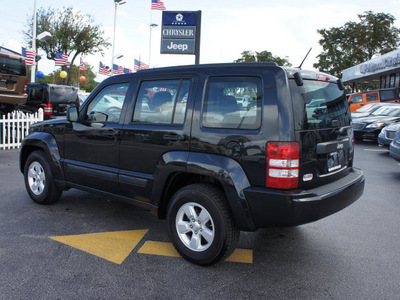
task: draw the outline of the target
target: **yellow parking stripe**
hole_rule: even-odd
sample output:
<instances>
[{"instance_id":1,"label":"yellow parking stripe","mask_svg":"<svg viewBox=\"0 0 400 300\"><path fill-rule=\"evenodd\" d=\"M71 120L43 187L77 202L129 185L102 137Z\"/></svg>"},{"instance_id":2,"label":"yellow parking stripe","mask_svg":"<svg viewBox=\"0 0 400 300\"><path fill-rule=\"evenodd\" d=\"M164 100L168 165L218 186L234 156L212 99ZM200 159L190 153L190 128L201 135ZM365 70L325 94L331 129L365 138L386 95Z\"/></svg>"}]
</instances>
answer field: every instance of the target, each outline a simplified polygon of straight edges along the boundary
<instances>
[{"instance_id":1,"label":"yellow parking stripe","mask_svg":"<svg viewBox=\"0 0 400 300\"><path fill-rule=\"evenodd\" d=\"M155 255L175 257L180 257L179 253L175 250L174 246L170 243L150 241L146 241L144 245L138 250L138 253ZM253 250L249 249L236 249L231 256L225 260L231 262L246 263L253 263Z\"/></svg>"},{"instance_id":2,"label":"yellow parking stripe","mask_svg":"<svg viewBox=\"0 0 400 300\"><path fill-rule=\"evenodd\" d=\"M52 239L91 254L102 258L117 264L121 264L132 251L148 231L148 228L143 230L133 230L127 231L109 232L88 234L50 237Z\"/></svg>"}]
</instances>

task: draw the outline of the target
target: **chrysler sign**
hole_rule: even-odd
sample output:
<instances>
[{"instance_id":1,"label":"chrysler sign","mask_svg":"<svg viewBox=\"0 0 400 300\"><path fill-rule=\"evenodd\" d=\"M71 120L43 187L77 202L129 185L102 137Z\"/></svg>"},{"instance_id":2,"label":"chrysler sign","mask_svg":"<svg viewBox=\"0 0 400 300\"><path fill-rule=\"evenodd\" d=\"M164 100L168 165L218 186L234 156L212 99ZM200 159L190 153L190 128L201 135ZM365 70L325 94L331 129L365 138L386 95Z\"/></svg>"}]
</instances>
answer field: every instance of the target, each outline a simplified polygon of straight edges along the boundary
<instances>
[{"instance_id":1,"label":"chrysler sign","mask_svg":"<svg viewBox=\"0 0 400 300\"><path fill-rule=\"evenodd\" d=\"M200 34L201 11L189 12L181 12L163 11L162 21L161 44L161 54L195 54L197 58L199 56Z\"/></svg>"}]
</instances>

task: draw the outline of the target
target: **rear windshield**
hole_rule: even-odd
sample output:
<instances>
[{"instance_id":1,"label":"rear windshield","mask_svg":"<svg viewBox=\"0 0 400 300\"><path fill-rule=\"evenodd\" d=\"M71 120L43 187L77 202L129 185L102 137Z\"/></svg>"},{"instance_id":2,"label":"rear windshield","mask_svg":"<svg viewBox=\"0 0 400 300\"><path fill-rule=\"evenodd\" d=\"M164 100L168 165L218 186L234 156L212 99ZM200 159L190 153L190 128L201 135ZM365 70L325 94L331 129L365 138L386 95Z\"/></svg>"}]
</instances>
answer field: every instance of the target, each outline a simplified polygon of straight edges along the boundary
<instances>
[{"instance_id":1,"label":"rear windshield","mask_svg":"<svg viewBox=\"0 0 400 300\"><path fill-rule=\"evenodd\" d=\"M303 86L297 86L294 80L290 80L290 84L292 95L295 118L296 126L296 130L322 129L336 127L340 126L341 127L350 125L351 119L350 111L346 99L344 91L341 91L335 83L312 80L304 80Z\"/></svg>"},{"instance_id":2,"label":"rear windshield","mask_svg":"<svg viewBox=\"0 0 400 300\"><path fill-rule=\"evenodd\" d=\"M1 56L0 54L0 73L21 76L26 76L26 71L25 62L22 58L18 59L11 58L6 56Z\"/></svg>"},{"instance_id":3,"label":"rear windshield","mask_svg":"<svg viewBox=\"0 0 400 300\"><path fill-rule=\"evenodd\" d=\"M57 103L57 102L61 103L65 103L73 101L78 101L77 89L73 87L64 86L58 87L53 87L55 86L51 87L50 86L49 92L50 90L50 98L52 103Z\"/></svg>"}]
</instances>

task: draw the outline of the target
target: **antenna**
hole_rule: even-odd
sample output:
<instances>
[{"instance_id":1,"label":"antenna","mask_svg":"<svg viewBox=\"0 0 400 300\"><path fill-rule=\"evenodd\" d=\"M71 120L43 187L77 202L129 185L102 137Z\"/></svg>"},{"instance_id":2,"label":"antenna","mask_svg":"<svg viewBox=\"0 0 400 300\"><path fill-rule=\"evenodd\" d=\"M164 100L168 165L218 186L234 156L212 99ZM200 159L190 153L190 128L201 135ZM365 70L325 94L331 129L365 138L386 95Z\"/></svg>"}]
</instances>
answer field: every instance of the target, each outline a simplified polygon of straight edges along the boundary
<instances>
[{"instance_id":1,"label":"antenna","mask_svg":"<svg viewBox=\"0 0 400 300\"><path fill-rule=\"evenodd\" d=\"M303 60L298 68L301 69L301 68L303 64L310 52L311 52L312 48L310 48Z\"/></svg>"}]
</instances>

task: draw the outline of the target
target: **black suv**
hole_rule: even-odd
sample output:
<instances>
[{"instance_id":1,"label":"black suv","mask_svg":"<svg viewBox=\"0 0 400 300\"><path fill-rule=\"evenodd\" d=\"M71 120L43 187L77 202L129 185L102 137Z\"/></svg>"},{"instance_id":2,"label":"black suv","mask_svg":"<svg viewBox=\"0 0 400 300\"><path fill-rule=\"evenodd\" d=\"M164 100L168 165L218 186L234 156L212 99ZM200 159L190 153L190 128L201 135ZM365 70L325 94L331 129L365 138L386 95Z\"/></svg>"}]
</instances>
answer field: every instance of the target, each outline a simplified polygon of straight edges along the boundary
<instances>
[{"instance_id":1,"label":"black suv","mask_svg":"<svg viewBox=\"0 0 400 300\"><path fill-rule=\"evenodd\" d=\"M43 108L45 121L60 116L65 116L68 107L73 106L80 106L77 87L75 87L64 85L41 83L28 83L26 91L28 95L26 103L20 106L19 109L26 112L37 112L39 108Z\"/></svg>"},{"instance_id":2,"label":"black suv","mask_svg":"<svg viewBox=\"0 0 400 300\"><path fill-rule=\"evenodd\" d=\"M68 109L67 118L43 122L32 126L30 135L24 140L20 153L20 168L24 175L27 191L34 201L43 205L57 202L63 190L74 188L117 196L122 200L150 209L160 218L166 218L171 239L181 255L190 261L202 265L212 264L229 255L235 248L241 230L250 231L269 226L294 226L317 220L336 212L356 201L363 194L364 178L360 170L353 168L354 142L349 109L341 82L336 78L326 74L279 67L273 63L248 63L187 66L144 70L136 73L109 77L96 88L80 108L72 107ZM251 103L245 107L240 102L245 96Z\"/></svg>"}]
</instances>

